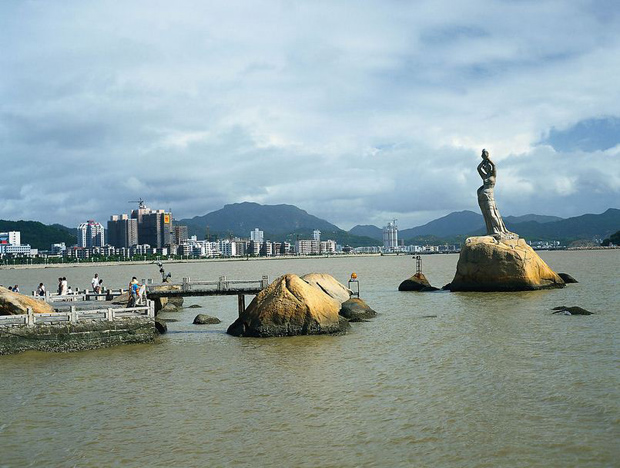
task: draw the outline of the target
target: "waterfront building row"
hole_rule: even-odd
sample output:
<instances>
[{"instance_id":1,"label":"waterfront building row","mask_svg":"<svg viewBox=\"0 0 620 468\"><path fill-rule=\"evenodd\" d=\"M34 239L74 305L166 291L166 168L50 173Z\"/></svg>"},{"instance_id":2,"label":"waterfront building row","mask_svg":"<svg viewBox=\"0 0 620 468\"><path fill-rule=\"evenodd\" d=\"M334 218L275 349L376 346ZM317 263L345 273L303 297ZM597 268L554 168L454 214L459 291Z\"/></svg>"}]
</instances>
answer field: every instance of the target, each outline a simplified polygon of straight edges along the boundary
<instances>
[{"instance_id":1,"label":"waterfront building row","mask_svg":"<svg viewBox=\"0 0 620 468\"><path fill-rule=\"evenodd\" d=\"M352 253L359 253L386 254L390 253L415 254L444 253L457 253L461 251L461 246L456 244L445 244L443 245L402 245L396 248L389 248L379 246L357 247L352 249Z\"/></svg>"},{"instance_id":2,"label":"waterfront building row","mask_svg":"<svg viewBox=\"0 0 620 468\"><path fill-rule=\"evenodd\" d=\"M288 242L274 242L267 240L260 242L237 238L216 241L198 240L195 235L180 244L172 244L168 246L158 247L147 244L139 244L128 247L117 247L109 245L88 248L75 246L67 248L58 244L48 254L73 259L87 259L93 257L121 257L126 258L145 255L195 257L205 258L222 257L239 257L252 256L273 257L291 255L305 255L334 254L337 250L336 242L331 240L318 242L312 241L310 248L305 248L305 241L298 241L297 248Z\"/></svg>"}]
</instances>

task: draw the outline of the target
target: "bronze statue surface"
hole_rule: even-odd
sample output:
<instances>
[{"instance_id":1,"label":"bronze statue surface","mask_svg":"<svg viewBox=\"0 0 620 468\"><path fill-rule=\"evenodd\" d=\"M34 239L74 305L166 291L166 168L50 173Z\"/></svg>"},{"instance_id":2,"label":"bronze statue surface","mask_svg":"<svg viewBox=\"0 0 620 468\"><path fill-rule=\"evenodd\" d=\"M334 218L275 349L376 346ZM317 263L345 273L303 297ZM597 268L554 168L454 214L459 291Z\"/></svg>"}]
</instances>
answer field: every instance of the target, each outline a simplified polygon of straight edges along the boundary
<instances>
[{"instance_id":1,"label":"bronze statue surface","mask_svg":"<svg viewBox=\"0 0 620 468\"><path fill-rule=\"evenodd\" d=\"M497 172L495 164L490 158L487 149L482 149L482 160L476 169L483 181L483 185L477 191L478 202L485 222L487 234L494 237L498 240L503 239L517 239L518 235L508 231L497 208L494 196L494 190Z\"/></svg>"}]
</instances>

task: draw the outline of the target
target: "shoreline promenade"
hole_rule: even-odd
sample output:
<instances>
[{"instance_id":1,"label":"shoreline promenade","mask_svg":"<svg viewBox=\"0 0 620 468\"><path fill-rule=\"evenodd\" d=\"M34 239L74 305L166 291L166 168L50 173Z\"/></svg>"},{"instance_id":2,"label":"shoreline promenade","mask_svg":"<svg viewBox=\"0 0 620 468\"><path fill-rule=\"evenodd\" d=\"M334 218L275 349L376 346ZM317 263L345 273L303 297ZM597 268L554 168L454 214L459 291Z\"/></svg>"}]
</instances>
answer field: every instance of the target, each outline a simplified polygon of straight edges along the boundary
<instances>
[{"instance_id":1,"label":"shoreline promenade","mask_svg":"<svg viewBox=\"0 0 620 468\"><path fill-rule=\"evenodd\" d=\"M363 257L377 257L386 256L380 253L359 253L355 254L313 255L299 255L263 257L238 257L208 258L163 260L156 260L104 261L98 261L94 262L84 261L77 263L34 264L14 265L0 265L0 270L33 269L60 268L68 268L91 267L99 265L104 266L139 265L151 264L159 262L166 264L200 263L207 262L234 262L257 261L272 261L298 259L358 258ZM556 250L565 252L611 250L615 250L620 249L620 246L601 246L597 247L576 247ZM414 255L455 255L459 252L424 252L416 253L404 252L397 254L401 256ZM544 249L542 250L555 251L555 249ZM387 256L394 256L395 254L388 254Z\"/></svg>"}]
</instances>

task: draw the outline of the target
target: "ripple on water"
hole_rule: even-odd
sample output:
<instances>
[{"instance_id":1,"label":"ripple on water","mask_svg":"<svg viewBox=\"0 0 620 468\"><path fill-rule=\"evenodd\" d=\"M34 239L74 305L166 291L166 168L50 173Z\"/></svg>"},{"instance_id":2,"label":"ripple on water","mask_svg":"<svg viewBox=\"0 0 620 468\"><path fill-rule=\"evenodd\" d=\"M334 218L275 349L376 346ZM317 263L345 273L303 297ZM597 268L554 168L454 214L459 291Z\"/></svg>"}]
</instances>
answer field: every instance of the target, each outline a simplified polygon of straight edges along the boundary
<instances>
[{"instance_id":1,"label":"ripple on water","mask_svg":"<svg viewBox=\"0 0 620 468\"><path fill-rule=\"evenodd\" d=\"M199 331L191 323L196 312L189 308L170 316L169 332L152 345L140 345L62 355L35 353L0 357L3 398L0 438L2 462L10 466L287 466L303 467L412 466L612 466L619 457L616 445L620 415L617 366L618 296L609 278L615 274L620 252L593 253L542 253L549 265L578 276L581 284L554 291L508 294L422 294L397 292L398 283L413 273L410 257L396 257L187 264L169 266L175 277L249 277L294 272L327 271L343 281L355 270L362 281L362 297L381 314L371 322L353 324L350 334L338 337L300 337L288 339L237 339L224 333L237 316L235 298L194 298L192 302L222 319L222 323ZM433 284L447 284L454 272L456 255L424 257L424 269ZM125 284L127 276L154 277L151 266L124 268L99 267L99 272L113 288ZM558 317L550 309L567 302L598 312L589 317ZM18 285L49 281L40 270L14 271ZM85 275L87 285L94 271L74 268L63 275ZM0 271L0 283L8 284L7 271Z\"/></svg>"}]
</instances>

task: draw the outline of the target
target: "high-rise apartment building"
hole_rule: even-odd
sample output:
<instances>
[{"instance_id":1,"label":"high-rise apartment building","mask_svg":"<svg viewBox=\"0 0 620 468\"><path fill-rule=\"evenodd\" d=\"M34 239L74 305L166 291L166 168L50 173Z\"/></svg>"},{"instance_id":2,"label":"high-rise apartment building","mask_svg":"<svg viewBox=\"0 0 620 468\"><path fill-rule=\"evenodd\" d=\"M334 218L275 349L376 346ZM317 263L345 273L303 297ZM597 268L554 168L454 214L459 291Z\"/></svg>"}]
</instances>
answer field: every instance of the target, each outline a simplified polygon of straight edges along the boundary
<instances>
[{"instance_id":1,"label":"high-rise apartment building","mask_svg":"<svg viewBox=\"0 0 620 468\"><path fill-rule=\"evenodd\" d=\"M108 228L108 243L113 246L119 248L129 248L138 244L138 223L137 219L132 219L126 214L122 214L120 215L112 215L107 224Z\"/></svg>"},{"instance_id":2,"label":"high-rise apartment building","mask_svg":"<svg viewBox=\"0 0 620 468\"><path fill-rule=\"evenodd\" d=\"M78 247L86 248L99 247L105 246L105 231L103 225L93 220L88 220L87 222L81 223L78 227Z\"/></svg>"},{"instance_id":3,"label":"high-rise apartment building","mask_svg":"<svg viewBox=\"0 0 620 468\"><path fill-rule=\"evenodd\" d=\"M256 227L254 230L250 232L250 240L255 242L259 244L262 244L264 240L264 232L260 230Z\"/></svg>"},{"instance_id":4,"label":"high-rise apartment building","mask_svg":"<svg viewBox=\"0 0 620 468\"><path fill-rule=\"evenodd\" d=\"M298 255L315 255L320 253L320 243L313 239L312 240L308 239L301 239L296 241L295 246L295 250Z\"/></svg>"},{"instance_id":5,"label":"high-rise apartment building","mask_svg":"<svg viewBox=\"0 0 620 468\"><path fill-rule=\"evenodd\" d=\"M138 244L142 245L147 244L155 248L161 248L165 246L170 245L173 238L172 219L172 213L161 210L152 210L147 208L142 201L137 210L132 210L131 218L137 220L138 228Z\"/></svg>"},{"instance_id":6,"label":"high-rise apartment building","mask_svg":"<svg viewBox=\"0 0 620 468\"><path fill-rule=\"evenodd\" d=\"M265 241L261 244L260 248L259 253L262 256L272 256L273 254L273 246L271 242L269 241Z\"/></svg>"},{"instance_id":7,"label":"high-rise apartment building","mask_svg":"<svg viewBox=\"0 0 620 468\"><path fill-rule=\"evenodd\" d=\"M396 219L392 220L394 221L388 223L383 230L383 236L384 248L388 250L394 250L398 248L398 229L396 223Z\"/></svg>"},{"instance_id":8,"label":"high-rise apartment building","mask_svg":"<svg viewBox=\"0 0 620 468\"><path fill-rule=\"evenodd\" d=\"M173 233L172 237L171 242L172 243L179 245L188 239L188 226L182 225L173 226Z\"/></svg>"}]
</instances>

